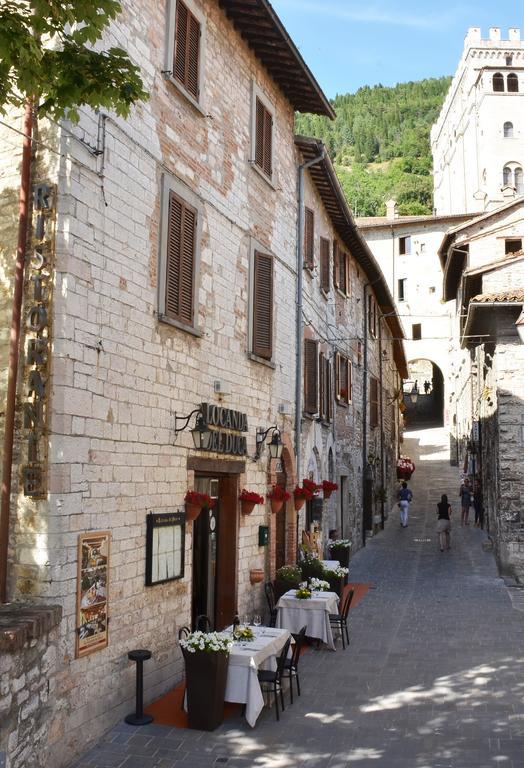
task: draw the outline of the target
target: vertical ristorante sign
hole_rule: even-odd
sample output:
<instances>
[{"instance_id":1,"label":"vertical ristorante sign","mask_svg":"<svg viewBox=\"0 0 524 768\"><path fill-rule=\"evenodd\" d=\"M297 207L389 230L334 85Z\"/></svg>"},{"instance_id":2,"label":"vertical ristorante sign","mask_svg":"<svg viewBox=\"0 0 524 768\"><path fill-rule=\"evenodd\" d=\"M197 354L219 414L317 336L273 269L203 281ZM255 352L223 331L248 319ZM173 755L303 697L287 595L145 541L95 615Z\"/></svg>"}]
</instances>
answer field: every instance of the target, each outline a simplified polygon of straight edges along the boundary
<instances>
[{"instance_id":1,"label":"vertical ristorante sign","mask_svg":"<svg viewBox=\"0 0 524 768\"><path fill-rule=\"evenodd\" d=\"M47 474L48 440L47 436L51 339L51 312L55 247L56 188L52 185L41 183L33 187L33 213L29 252L30 258L26 269L25 292L25 336L23 391L23 431L25 446L25 460L22 466L22 476L24 495L36 498L44 498L47 491Z\"/></svg>"}]
</instances>

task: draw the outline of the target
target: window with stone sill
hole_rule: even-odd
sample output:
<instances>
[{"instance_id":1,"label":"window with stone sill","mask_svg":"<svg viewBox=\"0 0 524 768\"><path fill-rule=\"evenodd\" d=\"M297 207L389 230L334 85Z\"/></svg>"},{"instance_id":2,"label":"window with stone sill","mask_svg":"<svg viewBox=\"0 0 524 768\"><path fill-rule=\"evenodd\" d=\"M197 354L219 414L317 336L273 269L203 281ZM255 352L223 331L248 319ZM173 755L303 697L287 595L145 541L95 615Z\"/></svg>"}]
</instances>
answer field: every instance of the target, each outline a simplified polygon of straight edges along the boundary
<instances>
[{"instance_id":1,"label":"window with stone sill","mask_svg":"<svg viewBox=\"0 0 524 768\"><path fill-rule=\"evenodd\" d=\"M275 108L257 85L253 82L252 93L251 130L251 164L269 183L273 184L274 176L274 122Z\"/></svg>"},{"instance_id":2,"label":"window with stone sill","mask_svg":"<svg viewBox=\"0 0 524 768\"><path fill-rule=\"evenodd\" d=\"M201 109L204 66L205 38L205 18L201 11L193 0L168 0L169 21L168 26L166 72L170 80L192 103Z\"/></svg>"}]
</instances>

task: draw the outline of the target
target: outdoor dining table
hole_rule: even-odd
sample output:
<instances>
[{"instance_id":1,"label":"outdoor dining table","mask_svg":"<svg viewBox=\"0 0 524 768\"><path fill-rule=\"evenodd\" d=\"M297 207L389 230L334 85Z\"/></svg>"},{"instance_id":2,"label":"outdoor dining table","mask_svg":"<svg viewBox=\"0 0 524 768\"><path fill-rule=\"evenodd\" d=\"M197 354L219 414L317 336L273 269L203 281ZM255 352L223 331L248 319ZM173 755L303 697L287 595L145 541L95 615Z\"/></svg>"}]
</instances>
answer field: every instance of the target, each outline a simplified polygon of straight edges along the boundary
<instances>
[{"instance_id":1,"label":"outdoor dining table","mask_svg":"<svg viewBox=\"0 0 524 768\"><path fill-rule=\"evenodd\" d=\"M245 718L253 728L264 705L264 698L257 675L258 669L276 669L277 658L290 635L289 630L278 628L260 626L252 628L255 638L249 641L243 640L235 641L230 652L226 687L225 700L231 702L245 704ZM230 626L225 632L232 631Z\"/></svg>"},{"instance_id":2,"label":"outdoor dining table","mask_svg":"<svg viewBox=\"0 0 524 768\"><path fill-rule=\"evenodd\" d=\"M312 592L311 599L300 599L295 596L296 590L292 589L285 593L276 604L278 610L276 623L278 627L284 628L294 633L299 632L302 627L306 625L306 635L323 641L331 650L336 650L331 626L328 615L338 613L339 596L333 592Z\"/></svg>"},{"instance_id":3,"label":"outdoor dining table","mask_svg":"<svg viewBox=\"0 0 524 768\"><path fill-rule=\"evenodd\" d=\"M324 568L328 570L334 570L340 566L340 562L337 560L322 560L321 562Z\"/></svg>"}]
</instances>

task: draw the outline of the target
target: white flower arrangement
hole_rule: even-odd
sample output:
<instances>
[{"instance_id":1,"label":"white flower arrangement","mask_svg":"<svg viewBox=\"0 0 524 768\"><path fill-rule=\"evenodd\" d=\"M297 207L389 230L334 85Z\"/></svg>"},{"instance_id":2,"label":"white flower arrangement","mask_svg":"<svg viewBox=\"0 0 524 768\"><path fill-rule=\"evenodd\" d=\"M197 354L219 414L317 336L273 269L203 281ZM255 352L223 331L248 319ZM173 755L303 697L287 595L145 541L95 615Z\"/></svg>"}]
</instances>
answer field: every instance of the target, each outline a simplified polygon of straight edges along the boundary
<instances>
[{"instance_id":1,"label":"white flower arrangement","mask_svg":"<svg viewBox=\"0 0 524 768\"><path fill-rule=\"evenodd\" d=\"M206 633L201 631L195 631L188 635L187 638L180 640L180 644L188 653L195 653L196 651L215 652L224 652L229 653L233 644L233 638L225 633L213 632Z\"/></svg>"},{"instance_id":2,"label":"white flower arrangement","mask_svg":"<svg viewBox=\"0 0 524 768\"><path fill-rule=\"evenodd\" d=\"M344 548L351 548L352 544L351 540L343 539L336 539L338 540L333 540L329 542L330 549L331 548L337 548L335 547Z\"/></svg>"},{"instance_id":3,"label":"white flower arrangement","mask_svg":"<svg viewBox=\"0 0 524 768\"><path fill-rule=\"evenodd\" d=\"M310 589L314 591L330 591L331 588L329 582L324 580L314 577L310 579Z\"/></svg>"},{"instance_id":4,"label":"white flower arrangement","mask_svg":"<svg viewBox=\"0 0 524 768\"><path fill-rule=\"evenodd\" d=\"M332 569L325 569L325 574L332 578L338 577L339 578L346 576L349 572L348 567L338 566Z\"/></svg>"}]
</instances>

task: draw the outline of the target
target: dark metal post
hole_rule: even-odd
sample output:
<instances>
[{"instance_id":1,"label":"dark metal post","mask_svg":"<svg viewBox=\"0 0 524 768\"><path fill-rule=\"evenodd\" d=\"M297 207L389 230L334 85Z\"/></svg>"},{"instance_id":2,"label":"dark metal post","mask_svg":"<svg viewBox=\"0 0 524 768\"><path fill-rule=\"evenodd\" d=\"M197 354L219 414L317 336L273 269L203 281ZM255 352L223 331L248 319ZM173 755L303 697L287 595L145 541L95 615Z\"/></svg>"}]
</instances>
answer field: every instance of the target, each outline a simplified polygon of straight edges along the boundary
<instances>
[{"instance_id":1,"label":"dark metal post","mask_svg":"<svg viewBox=\"0 0 524 768\"><path fill-rule=\"evenodd\" d=\"M136 712L128 715L124 718L126 723L134 725L144 725L152 722L154 718L150 715L144 715L143 708L143 662L151 658L151 651L147 650L135 650L128 653L128 658L136 663Z\"/></svg>"}]
</instances>

